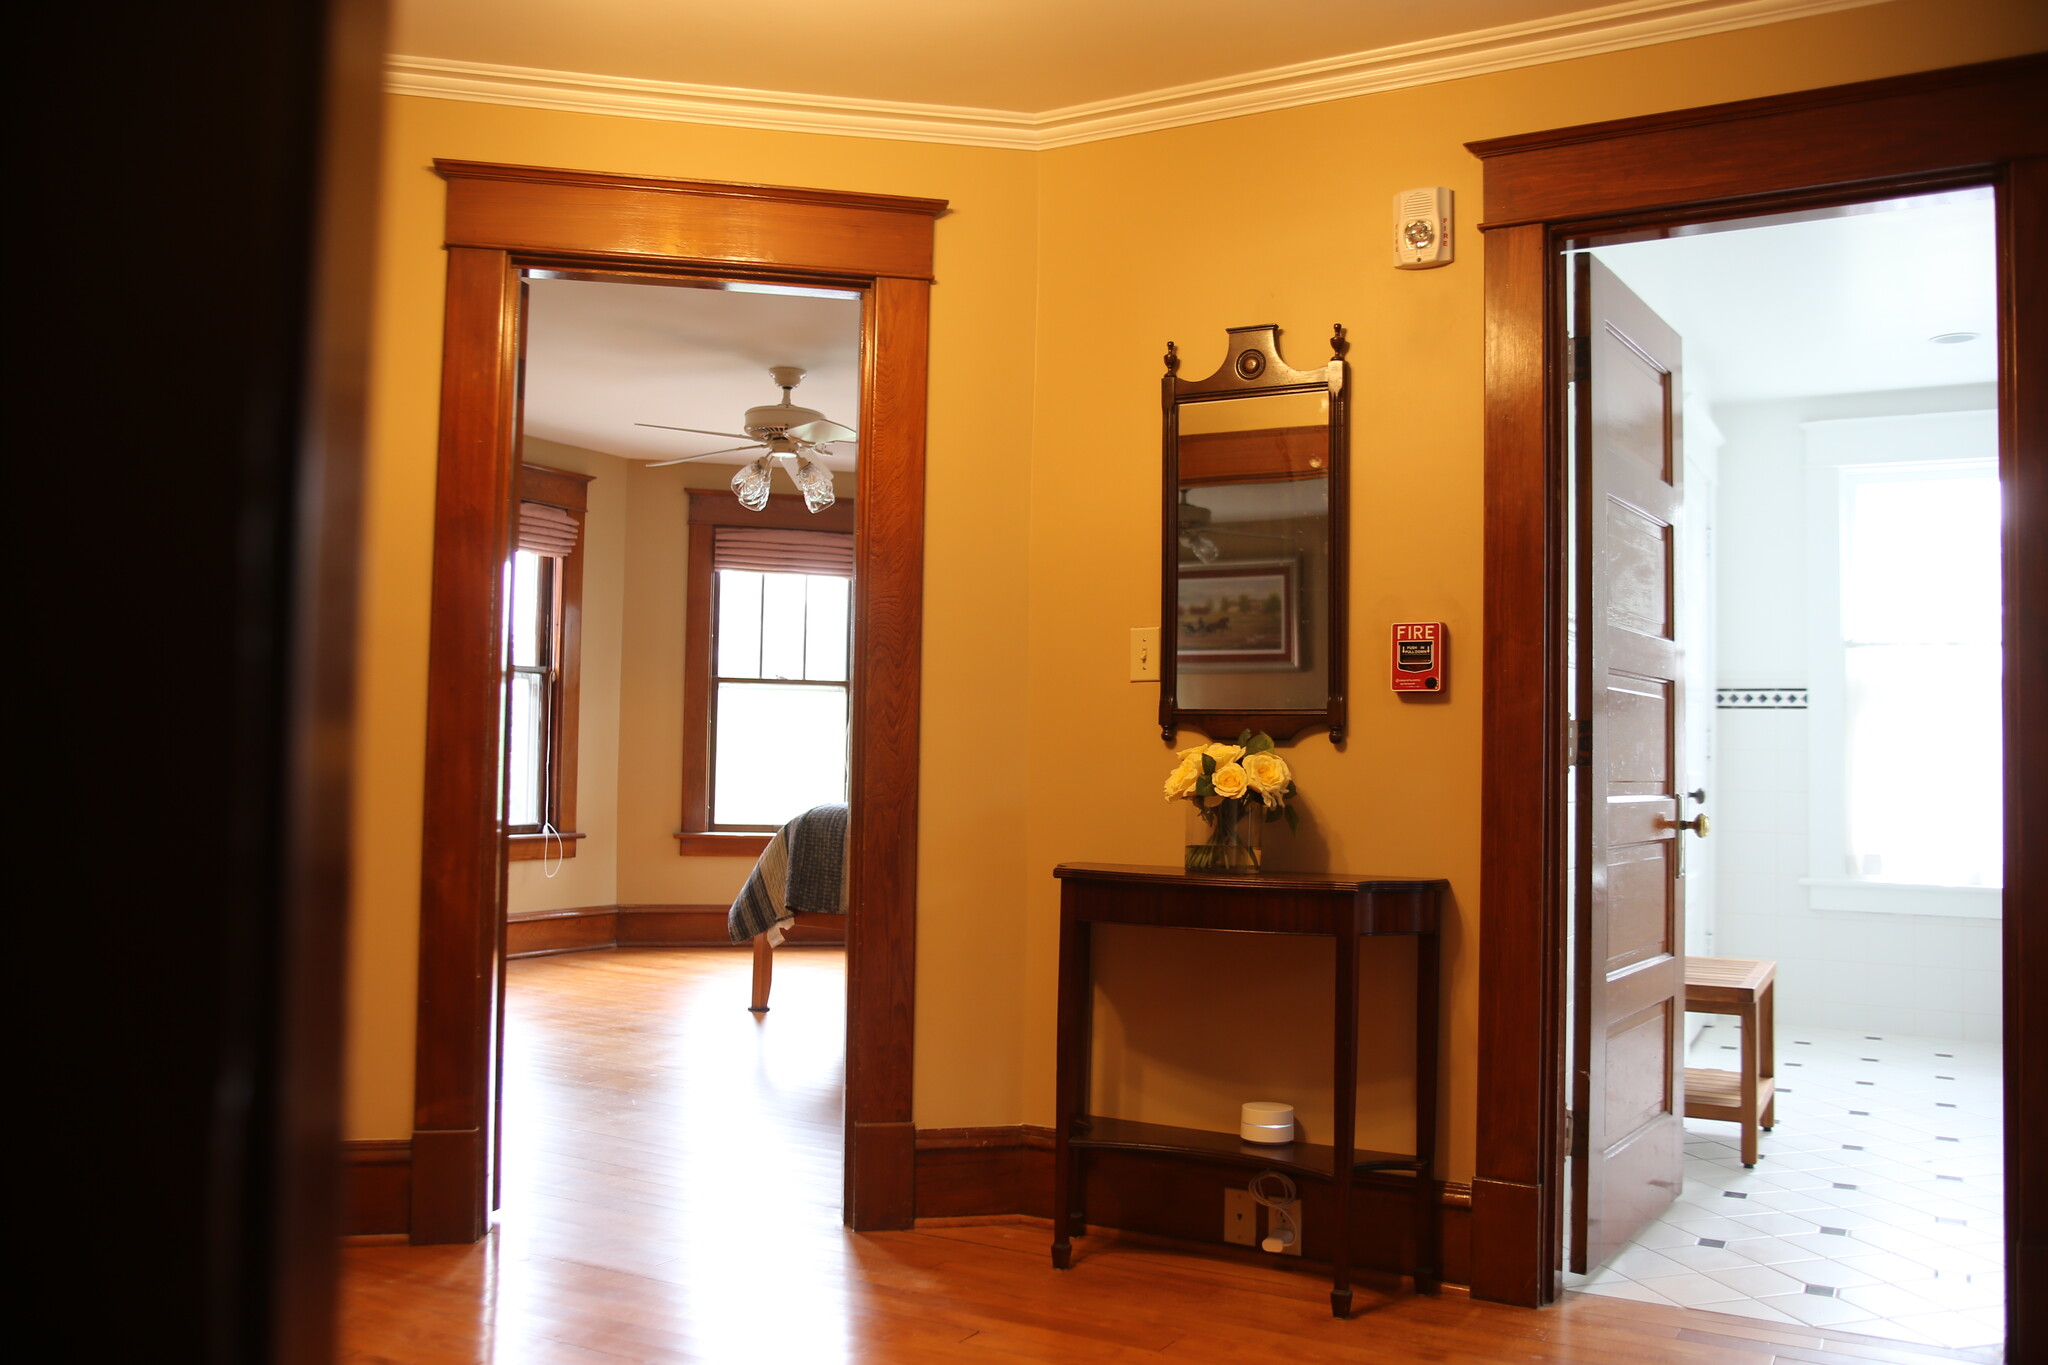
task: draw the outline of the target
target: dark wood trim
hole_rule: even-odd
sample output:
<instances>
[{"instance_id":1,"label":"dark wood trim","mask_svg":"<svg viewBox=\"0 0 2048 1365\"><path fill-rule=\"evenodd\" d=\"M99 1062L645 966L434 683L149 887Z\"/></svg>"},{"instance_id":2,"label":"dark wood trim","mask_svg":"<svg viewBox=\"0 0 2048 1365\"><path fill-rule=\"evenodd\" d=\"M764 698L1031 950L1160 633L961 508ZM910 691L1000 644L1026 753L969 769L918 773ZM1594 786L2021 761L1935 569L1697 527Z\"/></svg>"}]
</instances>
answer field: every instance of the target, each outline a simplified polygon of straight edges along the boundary
<instances>
[{"instance_id":1,"label":"dark wood trim","mask_svg":"<svg viewBox=\"0 0 2048 1365\"><path fill-rule=\"evenodd\" d=\"M1052 1129L1028 1124L969 1128L921 1129L916 1134L916 1216L921 1219L1010 1214L1051 1217L1054 1136Z\"/></svg>"},{"instance_id":2,"label":"dark wood trim","mask_svg":"<svg viewBox=\"0 0 2048 1365\"><path fill-rule=\"evenodd\" d=\"M544 861L577 857L578 843L588 837L584 832L569 831L558 834L509 834L506 840L508 861Z\"/></svg>"},{"instance_id":3,"label":"dark wood trim","mask_svg":"<svg viewBox=\"0 0 2048 1365\"><path fill-rule=\"evenodd\" d=\"M2027 57L1467 144L1486 162L1484 228L1595 218L1682 206L1695 219L1712 206L1828 187L1909 184L1921 177L1989 169L2010 159L2048 153L2048 57ZM1887 135L1872 137L1865 115L1878 105L1886 109ZM1768 158L1751 155L1768 146Z\"/></svg>"},{"instance_id":4,"label":"dark wood trim","mask_svg":"<svg viewBox=\"0 0 2048 1365\"><path fill-rule=\"evenodd\" d=\"M593 270L615 263L637 274L764 278L856 288L864 292L861 466L857 546L854 789L848 971L847 1219L860 1229L909 1226L914 1178L911 1115L925 394L932 223L943 202L444 161L435 164L447 183L448 274L429 687L411 1236L418 1242L474 1241L485 1229L497 996L502 969L504 855L496 766L501 688L499 586L511 505L520 270L525 268Z\"/></svg>"},{"instance_id":5,"label":"dark wood trim","mask_svg":"<svg viewBox=\"0 0 2048 1365\"><path fill-rule=\"evenodd\" d=\"M729 907L718 905L633 905L597 906L517 913L507 917L506 957L519 958L619 947L706 947L742 949L747 945L731 943L727 928ZM844 916L803 914L786 930L785 947L844 945L846 936Z\"/></svg>"},{"instance_id":6,"label":"dark wood trim","mask_svg":"<svg viewBox=\"0 0 2048 1365\"><path fill-rule=\"evenodd\" d=\"M344 1142L341 1149L343 1210L342 1235L355 1237L403 1234L409 1231L411 1165L411 1143L407 1140L359 1140Z\"/></svg>"},{"instance_id":7,"label":"dark wood trim","mask_svg":"<svg viewBox=\"0 0 2048 1365\"><path fill-rule=\"evenodd\" d=\"M410 1234L420 1242L474 1242L485 1231L485 1131L496 1050L499 936L504 914L504 856L500 806L502 566L507 554L514 483L513 435L519 301L517 272L503 251L456 248L448 252L441 435L437 487L422 843L421 938L415 1072L415 1177Z\"/></svg>"},{"instance_id":8,"label":"dark wood trim","mask_svg":"<svg viewBox=\"0 0 2048 1365\"><path fill-rule=\"evenodd\" d=\"M710 856L758 858L772 838L772 834L722 831L689 832L677 831L673 836L678 844L678 852L684 856Z\"/></svg>"},{"instance_id":9,"label":"dark wood trim","mask_svg":"<svg viewBox=\"0 0 2048 1365\"><path fill-rule=\"evenodd\" d=\"M1327 476L1329 433L1325 425L1233 432L1180 434L1178 481L1182 487L1207 484L1296 481Z\"/></svg>"},{"instance_id":10,"label":"dark wood trim","mask_svg":"<svg viewBox=\"0 0 2048 1365\"><path fill-rule=\"evenodd\" d=\"M1563 482L1542 458L1522 458L1530 439L1545 453L1555 417L1545 380L1544 344L1557 308L1544 229L1525 227L1491 233L1486 237L1485 624L1486 704L1482 720L1482 794L1509 787L1521 796L1563 790L1565 682L1562 651L1563 545ZM1559 1161L1557 1125L1542 1121L1564 1089L1560 940L1564 917L1562 846L1539 798L1529 819L1487 823L1481 836L1482 924L1479 1023L1482 1088L1493 1066L1520 1078L1505 1095L1491 1095L1477 1114L1480 1160L1474 1186L1473 1293L1479 1297L1530 1305L1531 1270L1497 1264L1490 1202L1507 1190L1537 1194L1533 1215L1546 1226L1562 1216L1557 1187L1544 1177ZM1517 1203L1506 1227L1517 1230L1531 1213ZM1493 998L1511 972L1517 994ZM1516 688L1505 690L1496 677L1514 677Z\"/></svg>"},{"instance_id":11,"label":"dark wood trim","mask_svg":"<svg viewBox=\"0 0 2048 1365\"><path fill-rule=\"evenodd\" d=\"M556 652L558 663L550 709L553 720L547 735L552 789L544 795L543 813L562 834L559 848L540 834L508 836L508 859L516 861L575 856L576 829L580 730L581 637L588 489L593 476L522 461L516 473L516 498L557 507L572 514L580 529L575 547L560 561Z\"/></svg>"},{"instance_id":12,"label":"dark wood trim","mask_svg":"<svg viewBox=\"0 0 2048 1365\"><path fill-rule=\"evenodd\" d=\"M588 512L588 485L596 476L573 471L561 470L523 460L519 473L519 495L521 500L539 502L574 512Z\"/></svg>"},{"instance_id":13,"label":"dark wood trim","mask_svg":"<svg viewBox=\"0 0 2048 1365\"><path fill-rule=\"evenodd\" d=\"M985 1127L920 1129L916 1136L918 1222L1013 1216L1046 1219L1052 1205L1055 1131L1029 1124ZM1238 1252L1222 1243L1209 1209L1220 1209L1220 1188L1242 1184L1247 1175L1241 1170L1213 1173L1219 1197L1189 1196L1199 1208L1197 1231L1185 1211L1171 1206L1186 1191L1183 1183L1143 1180L1125 1194L1118 1220L1098 1216L1091 1202L1091 1227L1111 1228L1183 1248ZM1468 1283L1472 1188L1461 1183L1441 1182L1434 1208L1446 1280L1455 1286ZM1404 1218L1381 1214L1374 1219L1359 1220L1357 1252L1362 1264L1392 1266L1401 1263Z\"/></svg>"},{"instance_id":14,"label":"dark wood trim","mask_svg":"<svg viewBox=\"0 0 2048 1365\"><path fill-rule=\"evenodd\" d=\"M558 910L516 913L507 917L505 957L515 959L615 947L618 942L618 906L592 906Z\"/></svg>"},{"instance_id":15,"label":"dark wood trim","mask_svg":"<svg viewBox=\"0 0 2048 1365\"><path fill-rule=\"evenodd\" d=\"M2043 459L2048 459L2048 316L2038 246L2048 228L2048 56L2030 58L1474 144L1486 175L1486 703L1482 781L1482 902L1478 1148L1473 1198L1473 1292L1480 1297L1538 1305L1557 1293L1564 957L1562 725L1563 610L1562 441L1556 413L1565 373L1556 303L1557 243L1604 221L1682 222L1833 202L1868 199L1934 184L1991 183L2000 191L2001 441L2006 490L2006 812L2005 979L2008 1178L2008 1351L2016 1360L2040 1349L2048 1287L2041 1282L2048 1209L2027 1161L2033 1135L2048 1127L2048 1063L2029 1020L2048 996L2048 951L2036 922L2045 898L2038 849L2048 844L2048 752L2039 674L2048 649Z\"/></svg>"},{"instance_id":16,"label":"dark wood trim","mask_svg":"<svg viewBox=\"0 0 2048 1365\"><path fill-rule=\"evenodd\" d=\"M853 533L857 530L856 499L841 497L830 506L816 513L808 512L800 495L771 494L768 505L756 512L741 507L730 492L717 489L688 489L688 525L763 527L779 529Z\"/></svg>"},{"instance_id":17,"label":"dark wood trim","mask_svg":"<svg viewBox=\"0 0 2048 1365\"><path fill-rule=\"evenodd\" d=\"M916 947L914 930L918 845L925 426L928 375L929 289L918 282L878 279L863 319L863 457L859 464L854 600L856 651L854 663L855 720L851 739L847 994L847 1220L860 1230L910 1227L914 1214L913 1084Z\"/></svg>"},{"instance_id":18,"label":"dark wood trim","mask_svg":"<svg viewBox=\"0 0 2048 1365\"><path fill-rule=\"evenodd\" d=\"M893 277L929 281L932 276L932 220L945 211L946 201L528 167L438 159L434 167L451 185L445 237L449 244L591 257L612 256L643 265L654 259L692 264L702 272L727 266L857 278Z\"/></svg>"},{"instance_id":19,"label":"dark wood trim","mask_svg":"<svg viewBox=\"0 0 2048 1365\"><path fill-rule=\"evenodd\" d=\"M2048 158L2034 156L2008 165L2000 199L2001 469L2007 505L2003 549L2005 568L2004 814L2003 995L2007 1292L2007 1360L2021 1361L2048 1353L2048 1171L2042 1167L2040 1134L2048 1130L2048 908L2048 790L2043 790L2048 761L2048 612L2048 355L2048 267L2041 250L2048 237Z\"/></svg>"}]
</instances>

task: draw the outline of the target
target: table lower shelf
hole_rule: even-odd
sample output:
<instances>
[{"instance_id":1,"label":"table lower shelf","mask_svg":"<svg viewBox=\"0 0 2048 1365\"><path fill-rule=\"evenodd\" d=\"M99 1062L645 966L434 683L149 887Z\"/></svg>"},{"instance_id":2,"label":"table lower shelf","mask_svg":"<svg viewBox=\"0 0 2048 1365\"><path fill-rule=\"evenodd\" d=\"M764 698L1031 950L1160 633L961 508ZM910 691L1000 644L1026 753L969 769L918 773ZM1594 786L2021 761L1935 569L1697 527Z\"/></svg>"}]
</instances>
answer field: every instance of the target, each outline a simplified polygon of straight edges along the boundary
<instances>
[{"instance_id":1,"label":"table lower shelf","mask_svg":"<svg viewBox=\"0 0 2048 1365\"><path fill-rule=\"evenodd\" d=\"M1270 1168L1321 1179L1332 1179L1336 1168L1334 1147L1311 1143L1265 1144L1246 1142L1236 1134L1097 1116L1077 1118L1068 1142L1075 1149L1135 1151L1186 1157L1249 1167ZM1414 1176L1422 1165L1413 1154L1355 1149L1351 1168L1356 1175Z\"/></svg>"}]
</instances>

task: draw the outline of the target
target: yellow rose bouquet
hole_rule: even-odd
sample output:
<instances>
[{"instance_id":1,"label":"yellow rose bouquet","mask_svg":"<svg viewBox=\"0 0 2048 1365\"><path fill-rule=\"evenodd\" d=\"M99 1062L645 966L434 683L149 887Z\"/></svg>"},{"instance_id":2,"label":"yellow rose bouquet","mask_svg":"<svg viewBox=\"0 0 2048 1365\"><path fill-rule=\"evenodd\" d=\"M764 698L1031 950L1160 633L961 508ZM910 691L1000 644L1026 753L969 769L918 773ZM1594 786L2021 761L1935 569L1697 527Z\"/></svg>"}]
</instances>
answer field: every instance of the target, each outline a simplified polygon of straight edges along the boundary
<instances>
[{"instance_id":1,"label":"yellow rose bouquet","mask_svg":"<svg viewBox=\"0 0 2048 1365\"><path fill-rule=\"evenodd\" d=\"M1297 791L1288 764L1278 755L1269 734L1245 730L1234 743L1216 742L1180 750L1177 764L1164 783L1165 799L1189 801L1207 829L1201 842L1186 845L1186 870L1193 872L1258 872L1262 861L1261 826L1285 818L1291 830L1298 828L1298 814L1289 803Z\"/></svg>"}]
</instances>

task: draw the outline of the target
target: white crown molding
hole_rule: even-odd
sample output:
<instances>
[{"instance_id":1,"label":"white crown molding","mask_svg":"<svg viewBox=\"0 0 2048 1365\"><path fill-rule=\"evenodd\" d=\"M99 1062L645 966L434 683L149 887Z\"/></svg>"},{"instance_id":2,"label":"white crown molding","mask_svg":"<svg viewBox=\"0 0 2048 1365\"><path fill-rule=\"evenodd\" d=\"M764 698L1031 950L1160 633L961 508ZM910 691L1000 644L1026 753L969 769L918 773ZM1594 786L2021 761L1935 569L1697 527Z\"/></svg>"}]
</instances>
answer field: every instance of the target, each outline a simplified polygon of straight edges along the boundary
<instances>
[{"instance_id":1,"label":"white crown molding","mask_svg":"<svg viewBox=\"0 0 2048 1365\"><path fill-rule=\"evenodd\" d=\"M390 93L645 119L1014 149L1055 148L1725 32L1888 2L1884 0L1632 0L1569 14L1037 113L847 98L646 80L403 56L387 58L386 88Z\"/></svg>"}]
</instances>

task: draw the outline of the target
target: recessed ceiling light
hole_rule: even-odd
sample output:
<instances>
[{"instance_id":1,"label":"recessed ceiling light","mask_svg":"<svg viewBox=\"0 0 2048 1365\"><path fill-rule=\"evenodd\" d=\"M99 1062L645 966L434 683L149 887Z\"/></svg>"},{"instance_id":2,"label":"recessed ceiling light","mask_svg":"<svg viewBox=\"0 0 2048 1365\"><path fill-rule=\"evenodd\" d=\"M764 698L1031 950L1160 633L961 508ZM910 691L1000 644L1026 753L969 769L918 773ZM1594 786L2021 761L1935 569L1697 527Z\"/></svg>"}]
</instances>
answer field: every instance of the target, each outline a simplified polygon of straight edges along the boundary
<instances>
[{"instance_id":1,"label":"recessed ceiling light","mask_svg":"<svg viewBox=\"0 0 2048 1365\"><path fill-rule=\"evenodd\" d=\"M1980 338L1982 334L1975 331L1955 331L1938 334L1928 338L1932 344L1943 345L1955 345L1974 341Z\"/></svg>"}]
</instances>

